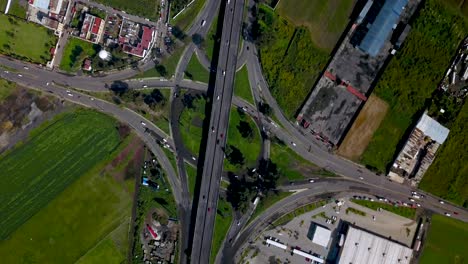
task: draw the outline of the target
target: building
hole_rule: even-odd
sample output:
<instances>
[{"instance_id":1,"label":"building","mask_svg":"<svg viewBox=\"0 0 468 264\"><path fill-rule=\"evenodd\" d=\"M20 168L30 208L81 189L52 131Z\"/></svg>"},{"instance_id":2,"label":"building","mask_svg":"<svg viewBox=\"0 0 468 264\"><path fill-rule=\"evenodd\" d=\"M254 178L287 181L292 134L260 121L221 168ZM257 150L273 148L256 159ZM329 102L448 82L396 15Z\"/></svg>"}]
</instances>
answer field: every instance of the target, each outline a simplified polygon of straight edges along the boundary
<instances>
[{"instance_id":1,"label":"building","mask_svg":"<svg viewBox=\"0 0 468 264\"><path fill-rule=\"evenodd\" d=\"M313 243L321 246L327 248L330 240L331 235L331 231L328 229L318 225L315 223L311 223L307 237L312 240Z\"/></svg>"},{"instance_id":2,"label":"building","mask_svg":"<svg viewBox=\"0 0 468 264\"><path fill-rule=\"evenodd\" d=\"M83 21L79 36L82 39L96 44L100 42L102 38L103 33L105 24L105 20L95 16L88 13L86 13Z\"/></svg>"},{"instance_id":3,"label":"building","mask_svg":"<svg viewBox=\"0 0 468 264\"><path fill-rule=\"evenodd\" d=\"M62 23L66 13L69 4L69 0L29 0L28 20L42 25L53 30L62 30L64 25L60 23Z\"/></svg>"},{"instance_id":4,"label":"building","mask_svg":"<svg viewBox=\"0 0 468 264\"><path fill-rule=\"evenodd\" d=\"M155 30L147 26L144 26L138 23L127 20L124 20L121 27L118 41L122 48L124 52L136 56L141 57L145 57L151 46L153 42L155 35Z\"/></svg>"},{"instance_id":5,"label":"building","mask_svg":"<svg viewBox=\"0 0 468 264\"><path fill-rule=\"evenodd\" d=\"M403 148L400 152L392 166L388 175L393 180L402 183L406 178L410 180L413 185L416 185L422 178L424 174L432 163L438 149L445 141L449 133L449 129L448 129L424 113L411 133Z\"/></svg>"},{"instance_id":6,"label":"building","mask_svg":"<svg viewBox=\"0 0 468 264\"><path fill-rule=\"evenodd\" d=\"M82 69L86 71L91 71L92 69L92 62L91 60L87 58L87 59L84 60L83 64Z\"/></svg>"},{"instance_id":7,"label":"building","mask_svg":"<svg viewBox=\"0 0 468 264\"><path fill-rule=\"evenodd\" d=\"M366 102L376 78L383 69L386 61L389 57L391 51L398 47L395 42L399 39L401 45L402 38L398 38L403 32L407 34L409 29L398 31L393 30L398 23L405 24L416 8L418 2L414 0L369 0L363 8L348 32L322 75L318 81L297 117L299 127L303 128L304 134L311 133L314 137L334 146L339 145L345 134L351 126L353 118L357 115L360 108Z\"/></svg>"},{"instance_id":8,"label":"building","mask_svg":"<svg viewBox=\"0 0 468 264\"><path fill-rule=\"evenodd\" d=\"M337 263L342 264L359 264L363 263L370 264L409 264L413 254L412 249L389 240L354 227L349 226L343 247L341 248Z\"/></svg>"}]
</instances>

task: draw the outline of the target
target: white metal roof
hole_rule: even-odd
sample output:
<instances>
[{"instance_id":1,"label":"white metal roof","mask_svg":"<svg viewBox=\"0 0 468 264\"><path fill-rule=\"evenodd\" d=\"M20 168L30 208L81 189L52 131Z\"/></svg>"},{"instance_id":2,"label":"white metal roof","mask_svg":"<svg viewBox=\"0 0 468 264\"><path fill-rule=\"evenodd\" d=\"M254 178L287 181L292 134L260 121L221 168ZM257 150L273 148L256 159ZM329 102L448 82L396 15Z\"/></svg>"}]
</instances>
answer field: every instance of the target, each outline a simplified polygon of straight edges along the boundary
<instances>
[{"instance_id":1,"label":"white metal roof","mask_svg":"<svg viewBox=\"0 0 468 264\"><path fill-rule=\"evenodd\" d=\"M349 228L345 242L341 255L339 258L339 264L358 264L362 263L371 264L409 264L412 257L412 249L391 241L353 227L349 227Z\"/></svg>"},{"instance_id":2,"label":"white metal roof","mask_svg":"<svg viewBox=\"0 0 468 264\"><path fill-rule=\"evenodd\" d=\"M441 144L445 141L449 133L449 129L443 126L435 120L430 117L424 113L417 125L416 127L433 140Z\"/></svg>"},{"instance_id":3,"label":"white metal roof","mask_svg":"<svg viewBox=\"0 0 468 264\"><path fill-rule=\"evenodd\" d=\"M268 239L265 241L269 244L273 245L282 249L287 249L287 246L283 244L277 242L269 239Z\"/></svg>"},{"instance_id":4,"label":"white metal roof","mask_svg":"<svg viewBox=\"0 0 468 264\"><path fill-rule=\"evenodd\" d=\"M331 236L331 231L327 229L317 225L313 236L312 242L321 246L326 247L327 247L328 244Z\"/></svg>"},{"instance_id":5,"label":"white metal roof","mask_svg":"<svg viewBox=\"0 0 468 264\"><path fill-rule=\"evenodd\" d=\"M296 254L297 254L306 258L308 258L314 261L316 261L320 263L324 263L324 260L320 258L316 257L312 255L297 249L293 249L293 253Z\"/></svg>"}]
</instances>

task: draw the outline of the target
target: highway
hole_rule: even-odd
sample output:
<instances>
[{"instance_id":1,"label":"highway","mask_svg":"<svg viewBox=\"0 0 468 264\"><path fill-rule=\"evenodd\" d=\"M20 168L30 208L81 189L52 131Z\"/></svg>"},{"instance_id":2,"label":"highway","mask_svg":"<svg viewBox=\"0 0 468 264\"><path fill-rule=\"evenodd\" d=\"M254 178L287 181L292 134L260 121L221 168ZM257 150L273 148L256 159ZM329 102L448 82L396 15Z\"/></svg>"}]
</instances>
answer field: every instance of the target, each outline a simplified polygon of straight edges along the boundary
<instances>
[{"instance_id":1,"label":"highway","mask_svg":"<svg viewBox=\"0 0 468 264\"><path fill-rule=\"evenodd\" d=\"M229 125L229 116L232 100L234 79L236 70L237 54L242 24L242 16L244 8L244 0L232 0L225 3L223 23L223 28L220 45L220 49L216 74L216 80L214 90L212 96L212 106L209 125L209 132L206 147L200 193L198 202L191 259L191 263L209 263L217 206L219 191L219 186L223 169L224 153L224 148L226 141L227 129Z\"/></svg>"}]
</instances>

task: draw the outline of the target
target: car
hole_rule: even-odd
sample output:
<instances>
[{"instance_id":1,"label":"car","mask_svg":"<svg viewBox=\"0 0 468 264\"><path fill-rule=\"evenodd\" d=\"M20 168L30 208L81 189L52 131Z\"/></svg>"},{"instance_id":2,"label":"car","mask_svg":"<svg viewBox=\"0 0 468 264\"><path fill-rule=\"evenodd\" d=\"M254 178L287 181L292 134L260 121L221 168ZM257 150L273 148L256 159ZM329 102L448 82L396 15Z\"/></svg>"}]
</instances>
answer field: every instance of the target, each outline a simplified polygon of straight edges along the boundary
<instances>
[{"instance_id":1,"label":"car","mask_svg":"<svg viewBox=\"0 0 468 264\"><path fill-rule=\"evenodd\" d=\"M417 207L421 207L421 204L417 203L416 204Z\"/></svg>"},{"instance_id":2,"label":"car","mask_svg":"<svg viewBox=\"0 0 468 264\"><path fill-rule=\"evenodd\" d=\"M207 196L203 195L203 199L207 198L205 197Z\"/></svg>"},{"instance_id":3,"label":"car","mask_svg":"<svg viewBox=\"0 0 468 264\"><path fill-rule=\"evenodd\" d=\"M90 100L92 101L96 100L92 97L90 97Z\"/></svg>"},{"instance_id":4,"label":"car","mask_svg":"<svg viewBox=\"0 0 468 264\"><path fill-rule=\"evenodd\" d=\"M212 131L214 134L215 130L214 126L212 126L212 127Z\"/></svg>"},{"instance_id":5,"label":"car","mask_svg":"<svg viewBox=\"0 0 468 264\"><path fill-rule=\"evenodd\" d=\"M209 213L211 209L210 208L209 206L207 210Z\"/></svg>"},{"instance_id":6,"label":"car","mask_svg":"<svg viewBox=\"0 0 468 264\"><path fill-rule=\"evenodd\" d=\"M222 134L221 132L220 137L223 138L223 133Z\"/></svg>"},{"instance_id":7,"label":"car","mask_svg":"<svg viewBox=\"0 0 468 264\"><path fill-rule=\"evenodd\" d=\"M192 160L196 161L195 160L197 159L193 156L192 155Z\"/></svg>"},{"instance_id":8,"label":"car","mask_svg":"<svg viewBox=\"0 0 468 264\"><path fill-rule=\"evenodd\" d=\"M316 181L314 179L310 179L309 181L310 183L314 183Z\"/></svg>"},{"instance_id":9,"label":"car","mask_svg":"<svg viewBox=\"0 0 468 264\"><path fill-rule=\"evenodd\" d=\"M239 220L237 223L237 226L240 226L241 222Z\"/></svg>"},{"instance_id":10,"label":"car","mask_svg":"<svg viewBox=\"0 0 468 264\"><path fill-rule=\"evenodd\" d=\"M18 73L18 77L23 77L23 75L19 74Z\"/></svg>"},{"instance_id":11,"label":"car","mask_svg":"<svg viewBox=\"0 0 468 264\"><path fill-rule=\"evenodd\" d=\"M253 173L256 171L256 168L255 168L250 171Z\"/></svg>"},{"instance_id":12,"label":"car","mask_svg":"<svg viewBox=\"0 0 468 264\"><path fill-rule=\"evenodd\" d=\"M206 20L202 20L201 25L202 27L205 26L206 22Z\"/></svg>"},{"instance_id":13,"label":"car","mask_svg":"<svg viewBox=\"0 0 468 264\"><path fill-rule=\"evenodd\" d=\"M226 72L224 70L222 73L224 77Z\"/></svg>"},{"instance_id":14,"label":"car","mask_svg":"<svg viewBox=\"0 0 468 264\"><path fill-rule=\"evenodd\" d=\"M296 143L292 142L290 143L294 146L296 146Z\"/></svg>"},{"instance_id":15,"label":"car","mask_svg":"<svg viewBox=\"0 0 468 264\"><path fill-rule=\"evenodd\" d=\"M143 88L147 88L148 86L147 85L143 85Z\"/></svg>"},{"instance_id":16,"label":"car","mask_svg":"<svg viewBox=\"0 0 468 264\"><path fill-rule=\"evenodd\" d=\"M373 221L376 221L376 217L374 216L372 216Z\"/></svg>"},{"instance_id":17,"label":"car","mask_svg":"<svg viewBox=\"0 0 468 264\"><path fill-rule=\"evenodd\" d=\"M408 199L412 202L414 202L416 201L412 198L410 198Z\"/></svg>"},{"instance_id":18,"label":"car","mask_svg":"<svg viewBox=\"0 0 468 264\"><path fill-rule=\"evenodd\" d=\"M453 212L453 214L458 215L460 213L456 212Z\"/></svg>"},{"instance_id":19,"label":"car","mask_svg":"<svg viewBox=\"0 0 468 264\"><path fill-rule=\"evenodd\" d=\"M50 83L48 82L47 81L46 86L49 86Z\"/></svg>"},{"instance_id":20,"label":"car","mask_svg":"<svg viewBox=\"0 0 468 264\"><path fill-rule=\"evenodd\" d=\"M146 123L142 121L141 122L140 121L141 125L146 126Z\"/></svg>"},{"instance_id":21,"label":"car","mask_svg":"<svg viewBox=\"0 0 468 264\"><path fill-rule=\"evenodd\" d=\"M360 180L364 180L364 178L363 177L359 177Z\"/></svg>"},{"instance_id":22,"label":"car","mask_svg":"<svg viewBox=\"0 0 468 264\"><path fill-rule=\"evenodd\" d=\"M446 203L442 200L439 200L440 205L441 204L445 204Z\"/></svg>"},{"instance_id":23,"label":"car","mask_svg":"<svg viewBox=\"0 0 468 264\"><path fill-rule=\"evenodd\" d=\"M221 99L220 98L219 94L217 97L217 100Z\"/></svg>"},{"instance_id":24,"label":"car","mask_svg":"<svg viewBox=\"0 0 468 264\"><path fill-rule=\"evenodd\" d=\"M450 217L452 215L449 213L445 212L444 214L445 216Z\"/></svg>"},{"instance_id":25,"label":"car","mask_svg":"<svg viewBox=\"0 0 468 264\"><path fill-rule=\"evenodd\" d=\"M22 67L26 70L28 70L30 69L26 66Z\"/></svg>"},{"instance_id":26,"label":"car","mask_svg":"<svg viewBox=\"0 0 468 264\"><path fill-rule=\"evenodd\" d=\"M69 93L67 93L68 96L73 97L73 94Z\"/></svg>"}]
</instances>

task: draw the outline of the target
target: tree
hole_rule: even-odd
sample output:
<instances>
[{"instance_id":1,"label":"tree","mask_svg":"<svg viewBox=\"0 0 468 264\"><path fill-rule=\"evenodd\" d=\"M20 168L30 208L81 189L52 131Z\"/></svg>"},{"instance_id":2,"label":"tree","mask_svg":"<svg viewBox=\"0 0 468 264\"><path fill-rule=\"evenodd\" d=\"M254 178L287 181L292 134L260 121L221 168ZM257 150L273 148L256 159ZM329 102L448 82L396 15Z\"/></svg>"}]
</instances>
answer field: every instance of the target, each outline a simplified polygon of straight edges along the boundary
<instances>
[{"instance_id":1,"label":"tree","mask_svg":"<svg viewBox=\"0 0 468 264\"><path fill-rule=\"evenodd\" d=\"M254 132L252 128L248 122L241 120L237 126L237 128L243 138L248 138L246 139L252 140L253 138Z\"/></svg>"},{"instance_id":2,"label":"tree","mask_svg":"<svg viewBox=\"0 0 468 264\"><path fill-rule=\"evenodd\" d=\"M276 183L280 176L280 173L277 167L277 165L270 160L261 159L259 163L258 169L257 171L260 176L261 174L261 178L259 177L258 181L258 185L262 189L269 191L267 190L272 190L276 188Z\"/></svg>"},{"instance_id":3,"label":"tree","mask_svg":"<svg viewBox=\"0 0 468 264\"><path fill-rule=\"evenodd\" d=\"M122 81L115 81L111 84L110 89L110 90L114 92L115 94L120 96L127 92L129 88L128 84Z\"/></svg>"},{"instance_id":4,"label":"tree","mask_svg":"<svg viewBox=\"0 0 468 264\"><path fill-rule=\"evenodd\" d=\"M189 109L194 109L195 105L194 107L193 101L194 102L196 98L192 95L187 93L185 94L184 95L182 99L183 106Z\"/></svg>"},{"instance_id":5,"label":"tree","mask_svg":"<svg viewBox=\"0 0 468 264\"><path fill-rule=\"evenodd\" d=\"M259 111L265 115L270 116L272 113L272 109L270 105L266 103L260 102L259 101L258 108L259 106Z\"/></svg>"},{"instance_id":6,"label":"tree","mask_svg":"<svg viewBox=\"0 0 468 264\"><path fill-rule=\"evenodd\" d=\"M244 164L245 160L245 159L241 151L237 148L231 145L228 145L226 148L225 153L227 158L230 163L237 166L241 166Z\"/></svg>"},{"instance_id":7,"label":"tree","mask_svg":"<svg viewBox=\"0 0 468 264\"><path fill-rule=\"evenodd\" d=\"M200 47L200 44L201 46L204 42L204 38L199 34L197 33L192 35L192 42L196 45Z\"/></svg>"},{"instance_id":8,"label":"tree","mask_svg":"<svg viewBox=\"0 0 468 264\"><path fill-rule=\"evenodd\" d=\"M164 77L167 76L168 73L166 68L164 68L166 67L160 64L159 64L155 66L156 71L162 76Z\"/></svg>"}]
</instances>

